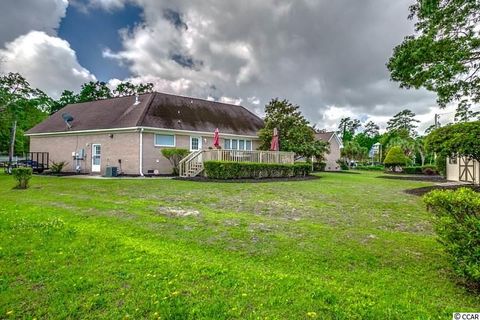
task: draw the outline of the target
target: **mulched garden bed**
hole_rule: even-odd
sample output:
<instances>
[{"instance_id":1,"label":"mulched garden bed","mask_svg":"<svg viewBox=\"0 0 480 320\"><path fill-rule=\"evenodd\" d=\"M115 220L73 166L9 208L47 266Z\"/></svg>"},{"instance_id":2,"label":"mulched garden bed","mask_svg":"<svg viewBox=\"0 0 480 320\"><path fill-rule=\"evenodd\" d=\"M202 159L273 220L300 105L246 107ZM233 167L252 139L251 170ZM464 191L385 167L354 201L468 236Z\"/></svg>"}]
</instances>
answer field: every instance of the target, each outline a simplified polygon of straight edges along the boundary
<instances>
[{"instance_id":1,"label":"mulched garden bed","mask_svg":"<svg viewBox=\"0 0 480 320\"><path fill-rule=\"evenodd\" d=\"M387 175L384 175L376 177L379 178L385 179L402 180L416 181L431 182L438 182L436 183L448 182L446 179L441 176L437 175L431 175L433 176L427 175L404 175L391 174Z\"/></svg>"},{"instance_id":2,"label":"mulched garden bed","mask_svg":"<svg viewBox=\"0 0 480 320\"><path fill-rule=\"evenodd\" d=\"M46 171L45 172L39 173L39 175L46 176L64 177L73 176L80 176L89 175L88 173L84 173L68 172L53 173Z\"/></svg>"},{"instance_id":3,"label":"mulched garden bed","mask_svg":"<svg viewBox=\"0 0 480 320\"><path fill-rule=\"evenodd\" d=\"M302 177L282 178L276 178L254 179L232 179L228 180L214 179L210 179L206 177L200 177L184 178L176 177L172 179L176 180L191 181L202 182L206 182L229 183L256 183L279 182L303 181L311 180L320 179L321 177L313 175L309 176Z\"/></svg>"},{"instance_id":4,"label":"mulched garden bed","mask_svg":"<svg viewBox=\"0 0 480 320\"><path fill-rule=\"evenodd\" d=\"M480 186L468 185L457 185L451 186L453 185L445 186L438 185L434 186L431 186L423 187L412 189L405 190L406 193L409 194L418 196L422 196L431 191L436 190L455 190L461 188L470 188L475 191L480 193Z\"/></svg>"}]
</instances>

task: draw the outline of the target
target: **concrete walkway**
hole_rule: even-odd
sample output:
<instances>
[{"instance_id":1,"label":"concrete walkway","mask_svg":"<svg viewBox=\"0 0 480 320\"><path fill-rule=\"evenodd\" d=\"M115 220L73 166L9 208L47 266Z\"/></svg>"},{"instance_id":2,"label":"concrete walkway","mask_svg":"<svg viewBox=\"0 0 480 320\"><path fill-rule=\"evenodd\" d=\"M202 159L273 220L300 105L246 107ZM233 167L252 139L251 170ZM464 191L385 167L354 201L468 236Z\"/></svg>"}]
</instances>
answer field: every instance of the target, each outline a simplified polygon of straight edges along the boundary
<instances>
[{"instance_id":1,"label":"concrete walkway","mask_svg":"<svg viewBox=\"0 0 480 320\"><path fill-rule=\"evenodd\" d=\"M451 187L460 186L465 186L472 185L474 184L469 182L455 181L449 181L441 183L437 183L434 185Z\"/></svg>"}]
</instances>

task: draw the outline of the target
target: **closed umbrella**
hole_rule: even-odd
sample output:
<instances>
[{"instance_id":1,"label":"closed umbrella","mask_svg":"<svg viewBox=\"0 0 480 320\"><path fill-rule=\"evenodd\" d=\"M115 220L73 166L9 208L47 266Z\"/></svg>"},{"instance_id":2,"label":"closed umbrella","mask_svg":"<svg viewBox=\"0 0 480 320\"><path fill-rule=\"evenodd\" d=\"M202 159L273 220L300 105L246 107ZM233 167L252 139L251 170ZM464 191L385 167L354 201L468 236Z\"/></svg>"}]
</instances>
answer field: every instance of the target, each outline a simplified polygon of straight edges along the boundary
<instances>
[{"instance_id":1,"label":"closed umbrella","mask_svg":"<svg viewBox=\"0 0 480 320\"><path fill-rule=\"evenodd\" d=\"M219 130L217 127L214 132L214 134L213 143L214 147L218 148L220 145Z\"/></svg>"},{"instance_id":2,"label":"closed umbrella","mask_svg":"<svg viewBox=\"0 0 480 320\"><path fill-rule=\"evenodd\" d=\"M272 151L279 151L279 139L278 132L277 128L274 128L273 133L270 149Z\"/></svg>"}]
</instances>

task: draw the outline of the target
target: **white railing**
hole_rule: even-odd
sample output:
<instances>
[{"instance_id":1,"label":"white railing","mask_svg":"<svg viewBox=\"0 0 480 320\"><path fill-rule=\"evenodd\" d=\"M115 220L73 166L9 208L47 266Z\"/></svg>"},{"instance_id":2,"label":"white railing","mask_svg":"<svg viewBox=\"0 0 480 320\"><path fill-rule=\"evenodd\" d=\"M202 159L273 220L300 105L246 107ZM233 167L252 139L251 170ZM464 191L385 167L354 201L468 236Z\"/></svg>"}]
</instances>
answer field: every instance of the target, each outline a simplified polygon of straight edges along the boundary
<instances>
[{"instance_id":1,"label":"white railing","mask_svg":"<svg viewBox=\"0 0 480 320\"><path fill-rule=\"evenodd\" d=\"M294 164L294 152L262 151L257 150L253 151L233 150L218 150L201 150L190 153L187 157L181 160L179 164L179 173L181 177L192 177L196 176L202 172L204 168L203 163L205 161L221 161L244 162L269 163L284 164Z\"/></svg>"},{"instance_id":2,"label":"white railing","mask_svg":"<svg viewBox=\"0 0 480 320\"><path fill-rule=\"evenodd\" d=\"M267 163L288 164L294 164L294 153L292 152L261 151L257 150L252 151L234 150L205 150L204 152L203 161L222 161L245 162Z\"/></svg>"}]
</instances>

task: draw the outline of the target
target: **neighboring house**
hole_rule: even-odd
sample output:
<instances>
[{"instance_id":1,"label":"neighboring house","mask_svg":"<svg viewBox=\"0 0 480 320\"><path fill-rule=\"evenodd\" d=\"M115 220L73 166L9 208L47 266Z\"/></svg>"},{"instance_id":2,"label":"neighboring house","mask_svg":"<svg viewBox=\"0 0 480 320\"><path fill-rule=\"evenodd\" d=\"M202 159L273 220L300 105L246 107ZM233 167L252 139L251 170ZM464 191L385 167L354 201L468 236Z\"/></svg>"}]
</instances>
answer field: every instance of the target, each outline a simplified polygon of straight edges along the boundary
<instances>
[{"instance_id":1,"label":"neighboring house","mask_svg":"<svg viewBox=\"0 0 480 320\"><path fill-rule=\"evenodd\" d=\"M69 105L59 111L27 132L30 139L30 152L48 152L51 160L56 162L65 161L69 163L65 171L75 171L84 173L103 174L107 166L117 166L121 173L134 175L153 174L168 174L172 172L171 164L161 153L162 148L183 148L193 151L213 147L214 130L218 127L220 134L220 141L222 149L243 150L255 150L259 144L257 132L264 126L263 120L242 106L232 105L210 101L161 93L151 93L138 96L122 97ZM74 120L68 121L70 115Z\"/></svg>"},{"instance_id":2,"label":"neighboring house","mask_svg":"<svg viewBox=\"0 0 480 320\"><path fill-rule=\"evenodd\" d=\"M325 155L325 161L326 165L325 170L328 171L337 171L341 170L340 166L337 162L341 157L341 149L343 146L341 141L338 136L335 132L327 132L323 131L325 132L320 132L315 134L316 139L329 143L330 152Z\"/></svg>"},{"instance_id":3,"label":"neighboring house","mask_svg":"<svg viewBox=\"0 0 480 320\"><path fill-rule=\"evenodd\" d=\"M472 159L468 159L464 157L460 157L456 158L447 158L446 172L446 176L447 180L456 181L467 182L476 184L480 184L480 163L477 161Z\"/></svg>"}]
</instances>

